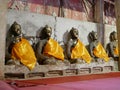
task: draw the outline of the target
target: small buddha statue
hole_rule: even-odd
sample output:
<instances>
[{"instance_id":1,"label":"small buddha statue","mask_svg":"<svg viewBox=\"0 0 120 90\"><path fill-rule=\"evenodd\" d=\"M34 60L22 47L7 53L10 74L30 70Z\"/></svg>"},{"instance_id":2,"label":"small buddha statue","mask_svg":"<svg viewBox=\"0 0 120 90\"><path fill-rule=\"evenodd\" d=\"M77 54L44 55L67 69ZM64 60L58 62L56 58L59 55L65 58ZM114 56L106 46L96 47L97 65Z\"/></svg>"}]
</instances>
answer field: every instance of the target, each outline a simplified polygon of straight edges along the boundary
<instances>
[{"instance_id":1,"label":"small buddha statue","mask_svg":"<svg viewBox=\"0 0 120 90\"><path fill-rule=\"evenodd\" d=\"M86 48L83 43L82 43L78 37L78 33L79 33L77 29L76 28L72 28L69 33L70 37L67 44L67 56L71 64L72 63L86 63L84 62L89 63L90 63L92 58L91 57L88 52Z\"/></svg>"},{"instance_id":2,"label":"small buddha statue","mask_svg":"<svg viewBox=\"0 0 120 90\"><path fill-rule=\"evenodd\" d=\"M93 59L98 62L100 62L103 61L101 62L107 61L105 62L109 61L109 58L105 50L102 45L98 40L97 32L92 31L92 32L89 33L89 38L90 36L91 41L89 45L90 54Z\"/></svg>"},{"instance_id":3,"label":"small buddha statue","mask_svg":"<svg viewBox=\"0 0 120 90\"><path fill-rule=\"evenodd\" d=\"M40 42L39 40L36 46L36 54L38 61L39 64L46 65L56 65L62 63L63 63L64 59L64 56L63 49L59 44L58 42L51 38L52 32L52 28L50 26L46 25L42 30L40 34Z\"/></svg>"},{"instance_id":4,"label":"small buddha statue","mask_svg":"<svg viewBox=\"0 0 120 90\"><path fill-rule=\"evenodd\" d=\"M114 31L110 33L110 42L107 46L107 50L109 57L113 57L114 59L119 57L118 48L118 46L117 33Z\"/></svg>"},{"instance_id":5,"label":"small buddha statue","mask_svg":"<svg viewBox=\"0 0 120 90\"><path fill-rule=\"evenodd\" d=\"M36 61L36 57L32 47L29 42L28 40L24 39L21 35L22 31L21 30L21 26L16 22L14 22L11 27L10 30L10 31L12 35L13 39L10 45L9 44L8 52L9 52L11 56L11 60L8 60L7 64L13 63L11 64L15 64L19 65L17 64L22 64L29 68L31 70L35 67ZM21 63L18 63L19 62Z\"/></svg>"}]
</instances>

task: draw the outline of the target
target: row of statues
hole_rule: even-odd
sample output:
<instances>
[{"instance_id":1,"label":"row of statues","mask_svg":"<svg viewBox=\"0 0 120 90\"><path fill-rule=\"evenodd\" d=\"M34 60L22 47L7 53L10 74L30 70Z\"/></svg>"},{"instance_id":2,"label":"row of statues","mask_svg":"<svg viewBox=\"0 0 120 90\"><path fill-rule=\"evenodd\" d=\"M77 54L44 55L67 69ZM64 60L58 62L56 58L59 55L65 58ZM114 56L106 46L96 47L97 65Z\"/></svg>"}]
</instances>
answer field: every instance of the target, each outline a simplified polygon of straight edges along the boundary
<instances>
[{"instance_id":1,"label":"row of statues","mask_svg":"<svg viewBox=\"0 0 120 90\"><path fill-rule=\"evenodd\" d=\"M51 27L47 25L42 29L41 34L40 40L38 42L35 47L35 49L33 49L28 40L23 37L22 36L21 26L16 22L15 21L12 25L10 30L13 36L13 40L12 41L8 47L8 51L10 55L10 59L6 61L6 64L22 64L26 66L31 70L34 68L37 63L44 65L48 64L53 65L64 63L66 64L73 63L92 63L90 62L95 61L100 62L97 60L101 59L103 61L107 62L111 59L108 57L118 58L118 49L117 36L116 32L112 32L110 35L111 41L107 46L107 53L106 51L98 40L97 33L93 31L91 32L90 32L89 36L91 40L91 42L89 45L89 52L86 48L84 44L80 41L79 37L79 33L77 29L76 28L72 28L69 33L70 35L70 37L67 43L66 47L66 51L64 51L64 50L58 42L51 38L52 33L52 29ZM65 58L65 56L66 54L67 58Z\"/></svg>"}]
</instances>

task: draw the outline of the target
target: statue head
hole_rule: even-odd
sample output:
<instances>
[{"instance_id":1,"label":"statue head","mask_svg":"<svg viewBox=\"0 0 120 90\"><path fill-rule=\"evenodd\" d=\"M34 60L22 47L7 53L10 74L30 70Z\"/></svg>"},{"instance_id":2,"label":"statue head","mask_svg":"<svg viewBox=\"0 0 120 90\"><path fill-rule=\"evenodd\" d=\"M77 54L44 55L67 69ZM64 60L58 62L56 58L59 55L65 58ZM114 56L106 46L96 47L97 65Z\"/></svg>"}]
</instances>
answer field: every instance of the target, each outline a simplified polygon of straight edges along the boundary
<instances>
[{"instance_id":1,"label":"statue head","mask_svg":"<svg viewBox=\"0 0 120 90\"><path fill-rule=\"evenodd\" d=\"M50 26L46 25L42 30L41 32L41 36L45 38L47 38L51 37L52 33L52 28Z\"/></svg>"},{"instance_id":2,"label":"statue head","mask_svg":"<svg viewBox=\"0 0 120 90\"><path fill-rule=\"evenodd\" d=\"M117 40L117 33L114 31L110 33L110 40L112 41Z\"/></svg>"},{"instance_id":3,"label":"statue head","mask_svg":"<svg viewBox=\"0 0 120 90\"><path fill-rule=\"evenodd\" d=\"M92 41L97 40L98 39L97 32L93 31L91 32L90 32L89 36Z\"/></svg>"},{"instance_id":4,"label":"statue head","mask_svg":"<svg viewBox=\"0 0 120 90\"><path fill-rule=\"evenodd\" d=\"M70 31L70 35L72 39L77 39L79 34L78 30L77 29L72 27L72 29Z\"/></svg>"},{"instance_id":5,"label":"statue head","mask_svg":"<svg viewBox=\"0 0 120 90\"><path fill-rule=\"evenodd\" d=\"M21 26L15 21L12 25L10 29L11 30L11 34L13 34L15 36L20 36L22 32L21 31Z\"/></svg>"}]
</instances>

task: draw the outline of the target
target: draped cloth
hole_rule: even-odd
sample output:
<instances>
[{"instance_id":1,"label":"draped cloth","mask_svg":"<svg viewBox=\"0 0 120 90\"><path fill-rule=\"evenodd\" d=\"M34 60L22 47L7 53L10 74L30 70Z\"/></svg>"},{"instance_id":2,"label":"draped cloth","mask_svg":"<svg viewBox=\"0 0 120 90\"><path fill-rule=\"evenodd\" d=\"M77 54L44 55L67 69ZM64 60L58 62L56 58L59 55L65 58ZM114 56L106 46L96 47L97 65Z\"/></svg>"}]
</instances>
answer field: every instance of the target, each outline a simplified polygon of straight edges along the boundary
<instances>
[{"instance_id":1,"label":"draped cloth","mask_svg":"<svg viewBox=\"0 0 120 90\"><path fill-rule=\"evenodd\" d=\"M20 60L20 62L26 66L31 70L34 68L36 63L36 59L33 49L30 44L27 40L22 38L21 41L15 44L12 49L12 59L16 60Z\"/></svg>"},{"instance_id":2,"label":"draped cloth","mask_svg":"<svg viewBox=\"0 0 120 90\"><path fill-rule=\"evenodd\" d=\"M88 63L90 63L92 58L91 57L89 54L87 50L80 40L79 39L75 47L72 48L71 58L73 59L77 59L80 58L84 60Z\"/></svg>"},{"instance_id":3,"label":"draped cloth","mask_svg":"<svg viewBox=\"0 0 120 90\"><path fill-rule=\"evenodd\" d=\"M59 43L51 38L47 41L47 43L45 47L44 46L43 54L48 56L52 56L58 59L63 60L64 60L64 56L62 47L58 44Z\"/></svg>"},{"instance_id":4,"label":"draped cloth","mask_svg":"<svg viewBox=\"0 0 120 90\"><path fill-rule=\"evenodd\" d=\"M118 48L117 46L114 50L114 54L117 55L119 55Z\"/></svg>"},{"instance_id":5,"label":"draped cloth","mask_svg":"<svg viewBox=\"0 0 120 90\"><path fill-rule=\"evenodd\" d=\"M109 58L106 52L102 46L101 43L97 43L99 44L94 48L93 52L96 57L104 59L106 62L110 59Z\"/></svg>"}]
</instances>

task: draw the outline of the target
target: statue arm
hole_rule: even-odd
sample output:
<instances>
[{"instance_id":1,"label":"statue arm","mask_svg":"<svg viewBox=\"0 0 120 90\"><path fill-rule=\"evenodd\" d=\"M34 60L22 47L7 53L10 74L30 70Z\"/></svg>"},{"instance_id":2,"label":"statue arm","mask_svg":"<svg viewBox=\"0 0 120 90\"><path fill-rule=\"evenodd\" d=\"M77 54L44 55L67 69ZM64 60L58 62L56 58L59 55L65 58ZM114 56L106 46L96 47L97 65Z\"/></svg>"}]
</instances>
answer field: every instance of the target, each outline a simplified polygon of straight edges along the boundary
<instances>
[{"instance_id":1,"label":"statue arm","mask_svg":"<svg viewBox=\"0 0 120 90\"><path fill-rule=\"evenodd\" d=\"M110 52L112 56L113 58L114 56L113 45L111 43L110 46Z\"/></svg>"},{"instance_id":2,"label":"statue arm","mask_svg":"<svg viewBox=\"0 0 120 90\"><path fill-rule=\"evenodd\" d=\"M14 44L12 43L11 43L8 48L8 51L11 55L12 49Z\"/></svg>"},{"instance_id":3,"label":"statue arm","mask_svg":"<svg viewBox=\"0 0 120 90\"><path fill-rule=\"evenodd\" d=\"M71 59L71 52L72 42L70 41L68 41L67 46L67 53L68 59Z\"/></svg>"},{"instance_id":4,"label":"statue arm","mask_svg":"<svg viewBox=\"0 0 120 90\"><path fill-rule=\"evenodd\" d=\"M36 51L37 57L43 60L50 58L49 57L44 55L43 54L42 52L44 48L45 43L44 45L44 43L40 41L37 46Z\"/></svg>"},{"instance_id":5,"label":"statue arm","mask_svg":"<svg viewBox=\"0 0 120 90\"><path fill-rule=\"evenodd\" d=\"M110 52L112 57L117 57L119 56L114 54L114 49L112 44L110 44Z\"/></svg>"},{"instance_id":6,"label":"statue arm","mask_svg":"<svg viewBox=\"0 0 120 90\"><path fill-rule=\"evenodd\" d=\"M94 47L93 43L91 43L90 46L90 55L94 58L95 57L93 53Z\"/></svg>"}]
</instances>

